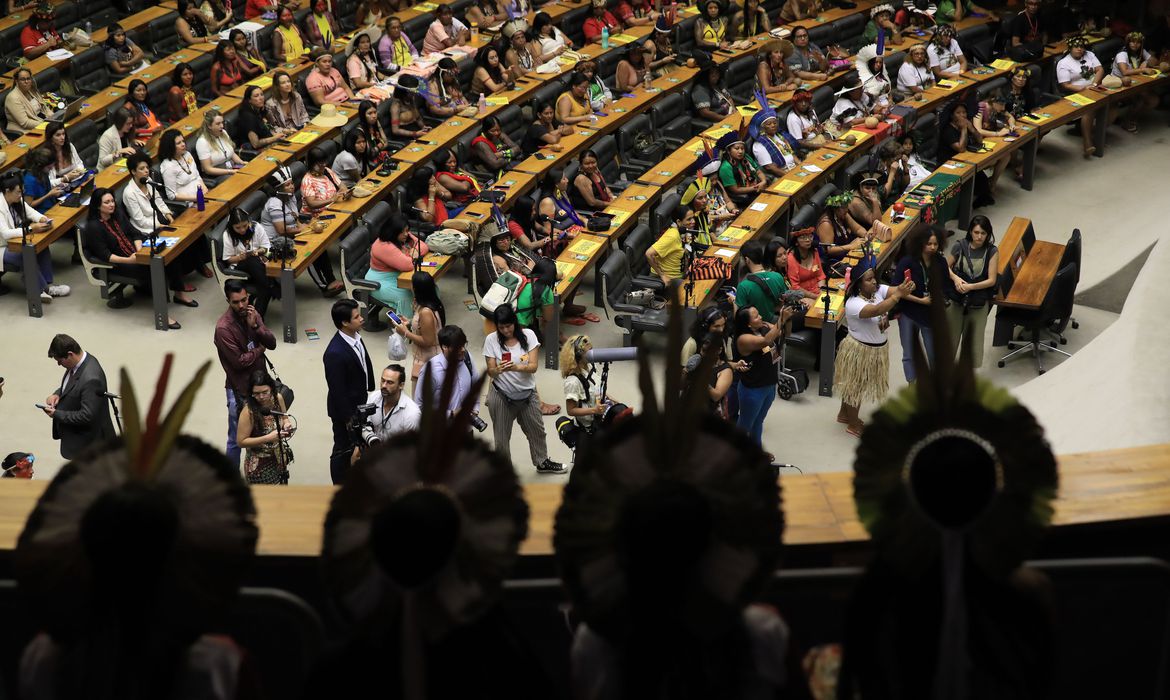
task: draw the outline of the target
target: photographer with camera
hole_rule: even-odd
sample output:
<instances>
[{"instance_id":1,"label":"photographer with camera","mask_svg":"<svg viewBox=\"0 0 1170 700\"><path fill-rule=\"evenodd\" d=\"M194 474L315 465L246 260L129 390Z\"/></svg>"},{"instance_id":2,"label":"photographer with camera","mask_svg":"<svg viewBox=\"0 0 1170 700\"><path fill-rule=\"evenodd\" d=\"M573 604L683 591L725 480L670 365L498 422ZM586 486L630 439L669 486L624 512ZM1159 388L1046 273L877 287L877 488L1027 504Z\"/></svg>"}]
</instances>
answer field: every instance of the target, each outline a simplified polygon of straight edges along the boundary
<instances>
[{"instance_id":1,"label":"photographer with camera","mask_svg":"<svg viewBox=\"0 0 1170 700\"><path fill-rule=\"evenodd\" d=\"M398 364L390 364L382 372L380 382L380 390L370 393L367 404L358 407L355 415L363 418L364 422L361 432L362 443L366 446L372 446L385 441L394 435L411 431L419 428L421 412L417 404L403 391L407 374L405 368ZM356 461L360 453L360 448L355 448L351 462Z\"/></svg>"},{"instance_id":2,"label":"photographer with camera","mask_svg":"<svg viewBox=\"0 0 1170 700\"><path fill-rule=\"evenodd\" d=\"M513 422L518 422L529 443L530 455L536 471L541 474L554 474L567 472L567 466L548 459L545 430L536 385L540 343L532 330L519 327L515 310L510 305L502 304L495 309L493 316L497 331L485 338L483 352L491 384L487 400L488 409L493 421L495 451L510 460L510 442Z\"/></svg>"},{"instance_id":3,"label":"photographer with camera","mask_svg":"<svg viewBox=\"0 0 1170 700\"><path fill-rule=\"evenodd\" d=\"M422 367L415 388L414 399L416 404L421 407L425 405L425 389L428 376L430 380L431 399L437 402L441 395L444 382L448 371L456 372L454 383L446 410L450 414L457 412L465 399L469 395L476 377L471 358L466 352L467 338L464 331L460 327L453 325L445 325L438 331L439 354L429 359ZM472 412L471 426L482 433L488 425L479 416L478 398Z\"/></svg>"}]
</instances>

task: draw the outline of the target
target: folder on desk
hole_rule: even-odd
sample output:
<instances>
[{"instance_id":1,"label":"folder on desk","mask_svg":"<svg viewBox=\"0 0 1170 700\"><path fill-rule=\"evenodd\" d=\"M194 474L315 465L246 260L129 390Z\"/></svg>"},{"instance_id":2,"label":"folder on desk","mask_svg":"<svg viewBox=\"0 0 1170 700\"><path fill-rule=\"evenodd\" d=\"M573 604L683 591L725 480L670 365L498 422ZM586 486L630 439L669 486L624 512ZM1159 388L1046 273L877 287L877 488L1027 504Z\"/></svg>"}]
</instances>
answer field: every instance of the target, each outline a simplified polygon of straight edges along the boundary
<instances>
[{"instance_id":1,"label":"folder on desk","mask_svg":"<svg viewBox=\"0 0 1170 700\"><path fill-rule=\"evenodd\" d=\"M716 239L719 240L729 242L740 240L749 234L748 230L741 227L734 226L730 226L721 233Z\"/></svg>"},{"instance_id":2,"label":"folder on desk","mask_svg":"<svg viewBox=\"0 0 1170 700\"><path fill-rule=\"evenodd\" d=\"M570 280L577 267L575 263L557 260L556 263L558 278L566 280Z\"/></svg>"},{"instance_id":3,"label":"folder on desk","mask_svg":"<svg viewBox=\"0 0 1170 700\"><path fill-rule=\"evenodd\" d=\"M307 144L312 143L315 139L317 135L307 132L299 132L287 138L291 143L302 144Z\"/></svg>"},{"instance_id":4,"label":"folder on desk","mask_svg":"<svg viewBox=\"0 0 1170 700\"><path fill-rule=\"evenodd\" d=\"M772 189L776 193L784 195L791 195L800 191L805 183L792 180L786 180L782 179L775 184Z\"/></svg>"},{"instance_id":5,"label":"folder on desk","mask_svg":"<svg viewBox=\"0 0 1170 700\"><path fill-rule=\"evenodd\" d=\"M1006 59L998 59L991 62L991 66L999 70L1011 70L1016 65L1013 61Z\"/></svg>"},{"instance_id":6,"label":"folder on desk","mask_svg":"<svg viewBox=\"0 0 1170 700\"><path fill-rule=\"evenodd\" d=\"M955 88L958 84L947 79L943 79L936 82L936 86L943 89L949 90Z\"/></svg>"},{"instance_id":7,"label":"folder on desk","mask_svg":"<svg viewBox=\"0 0 1170 700\"><path fill-rule=\"evenodd\" d=\"M1079 106L1085 106L1094 104L1095 100L1081 93L1076 93L1068 95L1063 98Z\"/></svg>"},{"instance_id":8,"label":"folder on desk","mask_svg":"<svg viewBox=\"0 0 1170 700\"><path fill-rule=\"evenodd\" d=\"M507 96L498 96L489 96L485 98L487 105L492 106L504 106L510 103Z\"/></svg>"},{"instance_id":9,"label":"folder on desk","mask_svg":"<svg viewBox=\"0 0 1170 700\"><path fill-rule=\"evenodd\" d=\"M582 239L577 239L567 248L568 252L586 256L590 256L593 251L600 247L599 244L593 241Z\"/></svg>"}]
</instances>

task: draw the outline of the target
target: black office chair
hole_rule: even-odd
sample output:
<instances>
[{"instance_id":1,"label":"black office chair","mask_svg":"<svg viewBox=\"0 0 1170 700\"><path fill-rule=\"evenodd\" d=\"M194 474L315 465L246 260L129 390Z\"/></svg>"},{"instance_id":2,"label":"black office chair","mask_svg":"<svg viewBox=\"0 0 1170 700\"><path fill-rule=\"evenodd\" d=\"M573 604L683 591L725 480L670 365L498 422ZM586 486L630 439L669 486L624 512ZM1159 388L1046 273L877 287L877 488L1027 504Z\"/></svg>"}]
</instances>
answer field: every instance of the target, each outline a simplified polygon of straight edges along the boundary
<instances>
[{"instance_id":1,"label":"black office chair","mask_svg":"<svg viewBox=\"0 0 1170 700\"><path fill-rule=\"evenodd\" d=\"M360 225L354 227L340 243L340 267L342 274L342 279L347 297L357 302L359 306L367 309L365 327L369 331L385 330L386 324L380 319L380 312L387 307L372 296L372 292L378 290L381 285L364 279L369 268L372 237L369 229Z\"/></svg>"},{"instance_id":2,"label":"black office chair","mask_svg":"<svg viewBox=\"0 0 1170 700\"><path fill-rule=\"evenodd\" d=\"M603 287L608 304L615 312L614 321L616 325L623 329L623 346L628 347L633 345L643 332L665 332L667 328L668 312L666 308L656 310L644 306L627 303L626 294L639 288L635 286L626 254L618 249L610 252L600 269Z\"/></svg>"},{"instance_id":3,"label":"black office chair","mask_svg":"<svg viewBox=\"0 0 1170 700\"><path fill-rule=\"evenodd\" d=\"M1067 357L1072 355L1057 348L1055 341L1041 342L1042 334L1062 319L1068 318L1072 307L1078 273L1076 265L1069 264L1060 269L1051 284L1039 309L1034 311L1005 308L1001 307L998 312L998 321L1021 327L1031 336L1028 341L1008 341L1008 347L1010 352L999 360L997 365L1002 368L1009 359L1030 350L1036 362L1038 373L1042 375L1045 371L1041 359L1041 351L1060 354Z\"/></svg>"},{"instance_id":4,"label":"black office chair","mask_svg":"<svg viewBox=\"0 0 1170 700\"><path fill-rule=\"evenodd\" d=\"M626 255L633 278L634 287L656 289L661 289L665 287L659 278L653 275L646 257L646 252L655 241L655 235L647 225L640 224L628 233L622 240L620 244L621 251Z\"/></svg>"},{"instance_id":5,"label":"black office chair","mask_svg":"<svg viewBox=\"0 0 1170 700\"><path fill-rule=\"evenodd\" d=\"M1079 285L1079 274L1082 256L1082 237L1079 229L1074 229L1067 242L1059 267L1062 268L1070 264L1075 265L1076 269L1076 284ZM1049 331L1055 335L1061 345L1067 344L1067 338L1062 334L1069 325L1074 329L1078 329L1079 325L1075 318L1071 316L1071 305L1068 316L1052 326Z\"/></svg>"}]
</instances>

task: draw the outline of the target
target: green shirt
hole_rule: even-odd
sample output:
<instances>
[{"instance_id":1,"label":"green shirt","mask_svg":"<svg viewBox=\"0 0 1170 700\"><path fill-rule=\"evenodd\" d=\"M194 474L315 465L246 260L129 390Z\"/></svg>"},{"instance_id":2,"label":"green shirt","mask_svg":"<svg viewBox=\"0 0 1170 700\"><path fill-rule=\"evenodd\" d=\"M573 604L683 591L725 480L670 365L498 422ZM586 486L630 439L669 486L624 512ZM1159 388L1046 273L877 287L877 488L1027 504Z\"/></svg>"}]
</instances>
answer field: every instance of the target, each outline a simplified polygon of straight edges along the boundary
<instances>
[{"instance_id":1,"label":"green shirt","mask_svg":"<svg viewBox=\"0 0 1170 700\"><path fill-rule=\"evenodd\" d=\"M532 299L534 284L530 282L522 289L517 298L517 319L521 326L532 327L538 322L541 307L550 305L554 303L553 287L546 287L541 296L539 305L534 308L533 297Z\"/></svg>"},{"instance_id":2,"label":"green shirt","mask_svg":"<svg viewBox=\"0 0 1170 700\"><path fill-rule=\"evenodd\" d=\"M935 17L936 21L949 22L953 21L955 12L955 4L954 0L942 0L938 3ZM963 2L964 17L968 16L972 9L972 3L968 0Z\"/></svg>"},{"instance_id":3,"label":"green shirt","mask_svg":"<svg viewBox=\"0 0 1170 700\"><path fill-rule=\"evenodd\" d=\"M748 165L753 177L750 182L742 183L737 182L735 176L735 171L731 163L730 158L723 159L718 172L720 180L725 187L744 186L754 184L755 180L754 175L759 170L759 166L752 156L745 154L744 159Z\"/></svg>"},{"instance_id":4,"label":"green shirt","mask_svg":"<svg viewBox=\"0 0 1170 700\"><path fill-rule=\"evenodd\" d=\"M774 322L777 316L777 308L782 294L789 289L784 279L779 273L772 271L761 271L752 275L763 279L772 292L771 297L753 281L745 277L738 285L736 291L736 305L740 308L755 307L762 320L769 323Z\"/></svg>"},{"instance_id":5,"label":"green shirt","mask_svg":"<svg viewBox=\"0 0 1170 700\"><path fill-rule=\"evenodd\" d=\"M871 20L867 24L863 32L863 38L869 42L875 42L878 34L878 28L877 23Z\"/></svg>"}]
</instances>

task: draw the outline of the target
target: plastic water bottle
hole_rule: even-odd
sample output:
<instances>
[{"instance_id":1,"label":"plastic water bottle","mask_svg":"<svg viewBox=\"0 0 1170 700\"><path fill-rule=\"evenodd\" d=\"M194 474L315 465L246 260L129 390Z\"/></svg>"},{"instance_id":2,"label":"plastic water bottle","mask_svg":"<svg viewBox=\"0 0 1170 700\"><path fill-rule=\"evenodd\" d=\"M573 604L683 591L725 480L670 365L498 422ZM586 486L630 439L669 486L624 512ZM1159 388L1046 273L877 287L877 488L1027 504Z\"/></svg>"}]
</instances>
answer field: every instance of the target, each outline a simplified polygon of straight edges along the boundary
<instances>
[{"instance_id":1,"label":"plastic water bottle","mask_svg":"<svg viewBox=\"0 0 1170 700\"><path fill-rule=\"evenodd\" d=\"M488 105L487 101L484 94L480 92L477 104L478 108L479 115L486 113Z\"/></svg>"},{"instance_id":2,"label":"plastic water bottle","mask_svg":"<svg viewBox=\"0 0 1170 700\"><path fill-rule=\"evenodd\" d=\"M470 24L470 35L471 43L474 44L478 37L478 23L473 20Z\"/></svg>"},{"instance_id":3,"label":"plastic water bottle","mask_svg":"<svg viewBox=\"0 0 1170 700\"><path fill-rule=\"evenodd\" d=\"M197 187L196 201L196 205L197 211L202 212L205 210L205 199L204 192L202 187Z\"/></svg>"},{"instance_id":4,"label":"plastic water bottle","mask_svg":"<svg viewBox=\"0 0 1170 700\"><path fill-rule=\"evenodd\" d=\"M609 32L607 26L603 26L601 34L601 44L603 49L609 49Z\"/></svg>"},{"instance_id":5,"label":"plastic water bottle","mask_svg":"<svg viewBox=\"0 0 1170 700\"><path fill-rule=\"evenodd\" d=\"M85 23L85 31L88 36L92 37L93 32L93 28L92 21L87 20Z\"/></svg>"}]
</instances>

